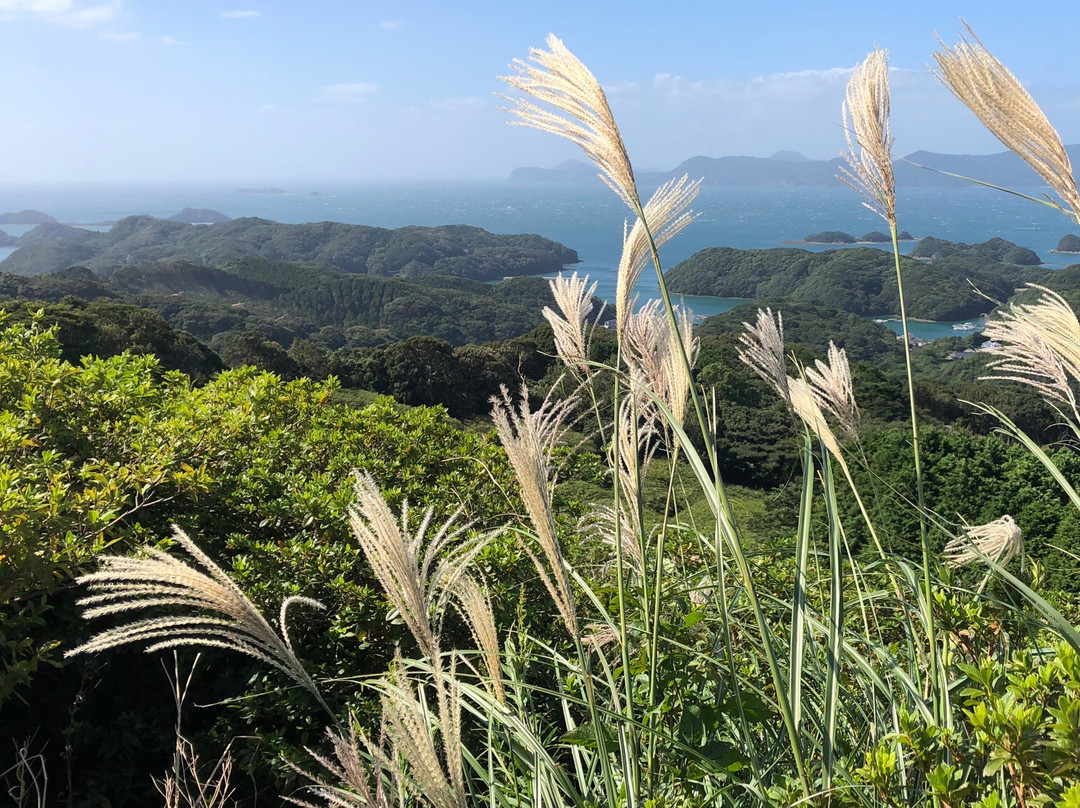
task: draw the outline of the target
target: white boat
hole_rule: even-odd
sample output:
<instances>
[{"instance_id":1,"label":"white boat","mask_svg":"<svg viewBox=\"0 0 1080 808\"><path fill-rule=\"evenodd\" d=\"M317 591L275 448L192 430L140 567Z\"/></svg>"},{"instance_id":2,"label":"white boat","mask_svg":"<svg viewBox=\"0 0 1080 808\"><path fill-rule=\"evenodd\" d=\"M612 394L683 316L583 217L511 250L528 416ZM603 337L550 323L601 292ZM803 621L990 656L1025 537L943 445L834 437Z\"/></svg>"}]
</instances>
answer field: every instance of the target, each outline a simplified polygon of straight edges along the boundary
<instances>
[{"instance_id":1,"label":"white boat","mask_svg":"<svg viewBox=\"0 0 1080 808\"><path fill-rule=\"evenodd\" d=\"M952 326L953 330L960 331L974 331L978 327L971 322L966 322L964 323L957 323Z\"/></svg>"}]
</instances>

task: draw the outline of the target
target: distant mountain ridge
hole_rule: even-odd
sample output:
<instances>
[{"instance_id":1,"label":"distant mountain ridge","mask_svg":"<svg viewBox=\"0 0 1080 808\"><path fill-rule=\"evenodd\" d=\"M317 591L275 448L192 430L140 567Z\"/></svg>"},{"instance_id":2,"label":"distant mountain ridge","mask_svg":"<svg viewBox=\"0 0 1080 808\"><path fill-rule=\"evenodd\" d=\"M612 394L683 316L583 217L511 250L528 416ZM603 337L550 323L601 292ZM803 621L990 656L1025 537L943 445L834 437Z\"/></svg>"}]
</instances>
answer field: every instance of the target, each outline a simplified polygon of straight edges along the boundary
<instances>
[{"instance_id":1,"label":"distant mountain ridge","mask_svg":"<svg viewBox=\"0 0 1080 808\"><path fill-rule=\"evenodd\" d=\"M657 185L685 174L693 178L702 177L704 185L739 187L836 187L843 162L839 157L828 160L814 160L794 151L780 151L767 158L740 156L711 157L697 156L687 159L669 172L640 172L636 178L644 185ZM1044 185L1040 177L1017 156L1008 151L985 155L962 155L917 151L893 162L898 187L956 187L966 182L937 172L945 171L1008 187L1028 187ZM509 178L511 182L523 184L585 184L599 181L595 167L583 161L571 160L549 169L533 167L514 169ZM1072 161L1080 161L1080 143L1065 147ZM938 170L930 172L921 165Z\"/></svg>"}]
</instances>

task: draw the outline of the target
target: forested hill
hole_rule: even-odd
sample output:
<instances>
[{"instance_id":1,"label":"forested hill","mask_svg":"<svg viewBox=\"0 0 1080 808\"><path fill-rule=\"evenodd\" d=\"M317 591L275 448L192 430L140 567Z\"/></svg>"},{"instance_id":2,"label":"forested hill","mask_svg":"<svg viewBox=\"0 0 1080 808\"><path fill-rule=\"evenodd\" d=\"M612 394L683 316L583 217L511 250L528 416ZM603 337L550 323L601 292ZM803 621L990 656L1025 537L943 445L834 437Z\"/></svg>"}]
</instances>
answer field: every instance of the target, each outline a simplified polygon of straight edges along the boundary
<instances>
[{"instance_id":1,"label":"forested hill","mask_svg":"<svg viewBox=\"0 0 1080 808\"><path fill-rule=\"evenodd\" d=\"M554 272L579 260L575 250L535 234L499 235L472 226L456 225L391 229L331 222L285 224L258 218L242 218L219 224L194 225L139 215L120 220L106 233L84 231L27 244L0 263L1 271L21 275L36 275L78 265L106 273L126 264L180 259L197 264L217 265L251 256L280 261L293 261L332 267L346 272L388 277L412 277L442 275L486 281L506 277Z\"/></svg>"},{"instance_id":2,"label":"forested hill","mask_svg":"<svg viewBox=\"0 0 1080 808\"><path fill-rule=\"evenodd\" d=\"M701 250L666 273L670 290L681 294L752 298L756 299L785 296L821 303L863 316L898 314L899 301L892 253L873 248L854 248L815 252L792 248L747 250L720 247ZM955 320L972 318L994 307L983 295L997 301L1007 300L1023 283L1044 281L1048 270L1004 262L970 249L957 250L925 262L903 257L902 266L909 317L932 320Z\"/></svg>"},{"instance_id":3,"label":"forested hill","mask_svg":"<svg viewBox=\"0 0 1080 808\"><path fill-rule=\"evenodd\" d=\"M541 308L553 304L547 282L539 278L514 278L494 285L455 277L426 277L422 279L366 277L328 268L256 258L247 258L212 267L177 261L125 265L106 277L79 266L31 277L0 274L0 300L23 299L57 302L68 296L131 303L159 312L170 325L212 342L224 333L248 330L288 345L295 339L323 335L328 345L372 345L419 335L431 335L455 345L506 339L523 334L543 322Z\"/></svg>"}]
</instances>

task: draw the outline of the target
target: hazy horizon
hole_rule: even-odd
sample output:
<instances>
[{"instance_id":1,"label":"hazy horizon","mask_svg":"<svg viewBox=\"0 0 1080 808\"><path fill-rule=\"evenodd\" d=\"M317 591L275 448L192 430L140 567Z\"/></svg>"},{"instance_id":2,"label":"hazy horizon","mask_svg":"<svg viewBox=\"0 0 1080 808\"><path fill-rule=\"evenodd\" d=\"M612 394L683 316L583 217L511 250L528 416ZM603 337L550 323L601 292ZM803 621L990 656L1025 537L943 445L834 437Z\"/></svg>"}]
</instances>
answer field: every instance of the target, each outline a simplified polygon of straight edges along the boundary
<instances>
[{"instance_id":1,"label":"hazy horizon","mask_svg":"<svg viewBox=\"0 0 1080 808\"><path fill-rule=\"evenodd\" d=\"M636 166L667 171L693 155L766 157L783 149L814 159L835 158L844 146L839 107L850 70L876 44L891 50L894 152L897 157L917 150L986 155L1004 148L928 73L936 28L947 43L955 41L962 4L919 0L900 7L870 7L845 0L820 8L770 1L733 9L694 1L663 10L638 2L551 2L538 8L465 0L451 6L437 2L296 4L278 0L156 4L141 0L0 0L0 67L9 78L0 96L10 118L0 129L0 184L198 183L307 185L334 182L499 181L521 166L551 167L581 154L556 138L506 125L497 76L554 30L603 82ZM1059 71L1059 47L1046 33L1049 21L1075 17L1063 2L1029 3L1018 16L1012 3L985 2L966 15L977 34L1026 84L1068 143L1080 141L1080 81Z\"/></svg>"}]
</instances>

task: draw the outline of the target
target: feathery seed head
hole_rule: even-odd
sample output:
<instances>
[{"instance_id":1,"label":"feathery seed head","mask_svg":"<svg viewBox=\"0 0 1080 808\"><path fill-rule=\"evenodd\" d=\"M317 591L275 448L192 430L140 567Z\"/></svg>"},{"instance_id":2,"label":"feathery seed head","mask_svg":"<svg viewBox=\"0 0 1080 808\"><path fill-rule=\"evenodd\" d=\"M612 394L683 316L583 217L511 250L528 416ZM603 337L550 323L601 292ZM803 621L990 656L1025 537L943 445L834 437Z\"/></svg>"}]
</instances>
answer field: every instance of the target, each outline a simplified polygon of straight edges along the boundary
<instances>
[{"instance_id":1,"label":"feathery seed head","mask_svg":"<svg viewBox=\"0 0 1080 808\"><path fill-rule=\"evenodd\" d=\"M537 411L530 411L527 388L523 387L520 401L516 407L504 385L501 397L492 397L492 419L501 443L515 472L523 502L531 521L551 575L536 557L532 556L540 576L556 604L568 630L576 634L577 621L567 570L555 529L551 501L551 454L568 427L566 422L576 401L573 397L556 402L549 397Z\"/></svg>"},{"instance_id":2,"label":"feathery seed head","mask_svg":"<svg viewBox=\"0 0 1080 808\"><path fill-rule=\"evenodd\" d=\"M348 511L353 532L390 602L400 615L429 661L436 665L440 655L438 632L432 622L432 614L440 614L456 583L492 535L481 534L458 543L451 549L447 548L467 530L467 525L455 526L460 510L442 524L431 538L427 536L433 512L429 508L416 530L410 529L408 504L403 505L400 521L395 518L371 475L357 473L355 487L356 501Z\"/></svg>"},{"instance_id":3,"label":"feathery seed head","mask_svg":"<svg viewBox=\"0 0 1080 808\"><path fill-rule=\"evenodd\" d=\"M585 362L588 358L591 333L587 325L592 309L592 298L598 283L589 284L588 275L580 279L576 271L568 278L561 273L548 281L553 297L562 315L545 306L542 313L552 327L557 355L569 369L576 372L588 372L588 367ZM602 314L603 308L594 318L594 324Z\"/></svg>"},{"instance_id":4,"label":"feathery seed head","mask_svg":"<svg viewBox=\"0 0 1080 808\"><path fill-rule=\"evenodd\" d=\"M475 579L468 575L464 575L455 584L454 593L459 611L483 656L487 675L483 682L489 689L492 696L501 704L505 704L506 698L502 678L500 662L500 645L492 607L488 595Z\"/></svg>"},{"instance_id":5,"label":"feathery seed head","mask_svg":"<svg viewBox=\"0 0 1080 808\"><path fill-rule=\"evenodd\" d=\"M965 23L968 36L961 35L961 41L951 48L944 46L933 54L938 67L933 73L959 100L965 104L1002 143L1026 162L1047 182L1065 204L1056 206L1080 222L1080 197L1070 160L1059 135L1040 108L1015 75L988 50Z\"/></svg>"},{"instance_id":6,"label":"feathery seed head","mask_svg":"<svg viewBox=\"0 0 1080 808\"><path fill-rule=\"evenodd\" d=\"M1004 565L1023 548L1022 531L1010 515L1005 515L994 521L983 525L966 527L963 535L952 539L945 547L946 564L950 567L964 566L987 557L998 564Z\"/></svg>"},{"instance_id":7,"label":"feathery seed head","mask_svg":"<svg viewBox=\"0 0 1080 808\"><path fill-rule=\"evenodd\" d=\"M810 383L805 377L789 378L788 383L791 409L819 439L826 449L846 471L847 465L842 453L840 444L828 423L816 399Z\"/></svg>"},{"instance_id":8,"label":"feathery seed head","mask_svg":"<svg viewBox=\"0 0 1080 808\"><path fill-rule=\"evenodd\" d=\"M528 61L514 60L510 66L515 74L499 77L506 83L535 99L539 104L523 98L507 99L514 105L507 110L518 117L512 124L527 126L565 138L578 145L599 170L601 179L635 212L640 202L630 161L624 144L600 83L582 62L575 57L557 37L549 34L546 43L549 50L531 49Z\"/></svg>"},{"instance_id":9,"label":"feathery seed head","mask_svg":"<svg viewBox=\"0 0 1080 808\"><path fill-rule=\"evenodd\" d=\"M292 770L313 782L307 789L323 803L319 804L289 796L285 797L286 801L304 808L391 808L391 801L381 777L371 771L360 750L361 745L380 768L393 774L395 770L381 747L377 746L356 729L355 717L350 716L348 732L330 729L326 732L333 748L333 760L305 746L305 750L330 776L315 775L289 761L285 762Z\"/></svg>"},{"instance_id":10,"label":"feathery seed head","mask_svg":"<svg viewBox=\"0 0 1080 808\"><path fill-rule=\"evenodd\" d=\"M790 405L790 394L785 364L782 314L779 310L774 318L770 307L764 310L758 309L755 325L743 322L746 332L740 335L740 342L743 347L738 350L739 359L750 367L760 378L772 385L786 403Z\"/></svg>"},{"instance_id":11,"label":"feathery seed head","mask_svg":"<svg viewBox=\"0 0 1080 808\"><path fill-rule=\"evenodd\" d=\"M676 330L672 329L669 319L659 300L653 300L627 317L623 337L625 348L624 356L628 366L638 407L637 415L640 421L656 423L657 431L664 431L661 414L645 391L651 391L673 415L676 422L681 424L684 419L692 381L679 351L679 341L685 346L691 367L697 362L698 342L693 336L693 312L684 306L675 307Z\"/></svg>"},{"instance_id":12,"label":"feathery seed head","mask_svg":"<svg viewBox=\"0 0 1080 808\"><path fill-rule=\"evenodd\" d=\"M847 164L837 177L863 196L865 206L884 218L892 226L896 220L896 202L895 181L891 158L892 138L890 132L890 102L887 51L876 49L867 55L867 59L853 69L842 107L842 113L848 149L841 155Z\"/></svg>"},{"instance_id":13,"label":"feathery seed head","mask_svg":"<svg viewBox=\"0 0 1080 808\"><path fill-rule=\"evenodd\" d=\"M102 556L100 571L77 578L78 583L87 587L92 594L78 600L86 619L127 613L160 607L180 607L196 614L151 617L132 620L97 634L84 644L66 652L65 656L99 652L126 644L148 642L147 653L169 648L196 646L222 648L248 655L279 669L321 700L318 690L294 653L285 628L287 607L295 602L324 609L323 605L308 598L293 597L281 605L279 635L233 581L179 527L174 526L173 539L191 556L197 568L154 548L143 547L144 557Z\"/></svg>"},{"instance_id":14,"label":"feathery seed head","mask_svg":"<svg viewBox=\"0 0 1080 808\"><path fill-rule=\"evenodd\" d=\"M835 417L848 437L853 437L858 432L858 409L854 397L849 363L844 348L839 350L830 339L827 363L815 359L815 368L806 368L805 373L815 399L821 408Z\"/></svg>"},{"instance_id":15,"label":"feathery seed head","mask_svg":"<svg viewBox=\"0 0 1080 808\"><path fill-rule=\"evenodd\" d=\"M1042 293L1034 303L1013 303L987 321L984 335L1001 343L1000 358L989 364L995 374L981 378L1016 381L1035 387L1045 398L1075 406L1076 400L1071 383L1080 382L1080 323L1072 309L1060 295L1045 287L1028 284Z\"/></svg>"},{"instance_id":16,"label":"feathery seed head","mask_svg":"<svg viewBox=\"0 0 1080 808\"><path fill-rule=\"evenodd\" d=\"M686 176L671 180L659 187L643 208L644 222L639 218L635 218L634 225L627 230L624 226L624 238L617 278L616 299L616 314L618 333L622 337L625 323L632 311L633 291L645 267L652 256L652 248L648 239L651 232L656 249L660 248L686 228L697 216L688 210L700 190L701 180L692 181Z\"/></svg>"},{"instance_id":17,"label":"feathery seed head","mask_svg":"<svg viewBox=\"0 0 1080 808\"><path fill-rule=\"evenodd\" d=\"M460 715L459 703L456 698L450 699L455 707L446 718L446 725L439 727L443 735L443 744L450 772L445 771L433 738L435 731L429 720L430 713L422 703L417 689L397 664L387 676L382 696L383 720L394 749L409 765L412 776L423 797L436 808L466 808L467 803L461 778ZM453 692L457 688L452 675L448 680Z\"/></svg>"}]
</instances>

